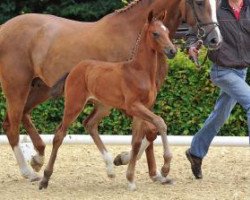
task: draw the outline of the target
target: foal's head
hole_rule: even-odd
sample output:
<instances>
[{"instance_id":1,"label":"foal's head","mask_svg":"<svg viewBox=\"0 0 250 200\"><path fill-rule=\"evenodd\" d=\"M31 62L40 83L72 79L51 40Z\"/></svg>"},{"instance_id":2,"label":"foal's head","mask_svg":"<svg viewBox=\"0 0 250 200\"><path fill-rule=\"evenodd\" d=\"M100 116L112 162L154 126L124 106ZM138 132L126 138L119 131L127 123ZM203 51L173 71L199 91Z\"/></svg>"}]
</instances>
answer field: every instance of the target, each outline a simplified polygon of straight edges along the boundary
<instances>
[{"instance_id":1,"label":"foal's head","mask_svg":"<svg viewBox=\"0 0 250 200\"><path fill-rule=\"evenodd\" d=\"M170 59L174 58L174 57L176 53L176 49L172 42L171 41L169 35L169 31L163 23L162 21L158 20L153 17L153 12L150 12L148 18L147 31L146 35L147 33L146 39L147 37L147 42L153 50L157 51L158 52L163 53Z\"/></svg>"}]
</instances>

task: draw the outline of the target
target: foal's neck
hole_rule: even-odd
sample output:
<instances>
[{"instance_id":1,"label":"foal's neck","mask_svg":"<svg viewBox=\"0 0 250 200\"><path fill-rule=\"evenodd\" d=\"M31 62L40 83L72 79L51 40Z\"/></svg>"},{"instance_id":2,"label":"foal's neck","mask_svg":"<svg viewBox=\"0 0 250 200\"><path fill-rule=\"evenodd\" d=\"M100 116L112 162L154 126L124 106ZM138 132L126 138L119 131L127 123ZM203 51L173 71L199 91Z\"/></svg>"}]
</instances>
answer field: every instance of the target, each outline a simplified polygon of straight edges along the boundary
<instances>
[{"instance_id":1,"label":"foal's neck","mask_svg":"<svg viewBox=\"0 0 250 200\"><path fill-rule=\"evenodd\" d=\"M148 43L147 45L147 35L145 31L145 29L142 33L141 38L139 42L138 46L132 60L132 62L136 70L145 71L149 74L152 81L154 81L156 77L157 65L157 52L151 48L150 47Z\"/></svg>"}]
</instances>

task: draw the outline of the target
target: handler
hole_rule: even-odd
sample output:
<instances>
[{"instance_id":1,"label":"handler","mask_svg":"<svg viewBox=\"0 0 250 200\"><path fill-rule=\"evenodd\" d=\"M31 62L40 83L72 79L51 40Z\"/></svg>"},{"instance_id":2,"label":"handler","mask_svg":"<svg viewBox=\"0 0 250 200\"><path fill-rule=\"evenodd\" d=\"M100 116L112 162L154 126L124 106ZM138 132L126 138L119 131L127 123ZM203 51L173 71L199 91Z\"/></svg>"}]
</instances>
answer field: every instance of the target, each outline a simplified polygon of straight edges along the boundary
<instances>
[{"instance_id":1,"label":"handler","mask_svg":"<svg viewBox=\"0 0 250 200\"><path fill-rule=\"evenodd\" d=\"M215 104L214 109L205 122L203 127L196 133L192 141L190 149L186 150L186 155L191 164L191 168L194 175L197 179L202 179L202 172L201 168L203 159L207 153L211 142L218 133L220 129L228 118L233 108L237 102L243 107L246 112L247 116L248 132L250 132L250 86L245 81L247 73L247 69L250 65L250 0L219 0L219 6L217 10L217 15L219 26L223 39L220 48L209 53L209 58L213 63L211 70L210 76L213 83L220 88L220 94ZM187 36L187 42L189 55L197 58L199 52L194 46L194 44L197 40L195 31L191 30Z\"/></svg>"}]
</instances>

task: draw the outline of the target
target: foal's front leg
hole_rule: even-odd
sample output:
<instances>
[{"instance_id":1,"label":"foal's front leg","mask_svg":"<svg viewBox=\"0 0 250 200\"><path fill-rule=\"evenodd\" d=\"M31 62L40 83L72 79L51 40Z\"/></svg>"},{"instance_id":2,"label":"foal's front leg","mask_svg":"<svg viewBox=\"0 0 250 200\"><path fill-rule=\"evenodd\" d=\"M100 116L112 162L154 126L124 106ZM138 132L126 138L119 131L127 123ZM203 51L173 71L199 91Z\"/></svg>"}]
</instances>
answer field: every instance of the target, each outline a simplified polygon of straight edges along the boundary
<instances>
[{"instance_id":1,"label":"foal's front leg","mask_svg":"<svg viewBox=\"0 0 250 200\"><path fill-rule=\"evenodd\" d=\"M151 111L143 105L138 103L133 106L131 106L131 110L130 111L132 115L136 116L153 124L156 126L161 136L164 152L163 158L164 156L164 164L161 170L162 175L165 177L168 175L170 168L170 163L172 158L172 154L170 150L167 138L167 126L162 118L156 115Z\"/></svg>"}]
</instances>

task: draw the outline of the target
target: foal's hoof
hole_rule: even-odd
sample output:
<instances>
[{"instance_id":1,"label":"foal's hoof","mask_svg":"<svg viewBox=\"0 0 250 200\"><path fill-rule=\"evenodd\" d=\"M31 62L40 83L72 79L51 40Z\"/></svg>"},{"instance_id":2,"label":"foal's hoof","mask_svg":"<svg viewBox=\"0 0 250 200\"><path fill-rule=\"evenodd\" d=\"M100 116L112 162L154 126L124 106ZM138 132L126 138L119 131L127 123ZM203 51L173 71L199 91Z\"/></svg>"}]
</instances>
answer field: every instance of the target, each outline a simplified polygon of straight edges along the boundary
<instances>
[{"instance_id":1,"label":"foal's hoof","mask_svg":"<svg viewBox=\"0 0 250 200\"><path fill-rule=\"evenodd\" d=\"M167 177L170 171L170 166L169 165L167 166L163 166L161 169L161 173L163 177Z\"/></svg>"},{"instance_id":2,"label":"foal's hoof","mask_svg":"<svg viewBox=\"0 0 250 200\"><path fill-rule=\"evenodd\" d=\"M39 184L39 190L46 189L47 189L48 185L48 181L43 179L42 179L40 183Z\"/></svg>"},{"instance_id":3,"label":"foal's hoof","mask_svg":"<svg viewBox=\"0 0 250 200\"><path fill-rule=\"evenodd\" d=\"M33 175L29 178L30 182L34 182L42 180L41 179L41 177L36 174Z\"/></svg>"},{"instance_id":4,"label":"foal's hoof","mask_svg":"<svg viewBox=\"0 0 250 200\"><path fill-rule=\"evenodd\" d=\"M39 172L41 169L43 165L43 160L41 163L37 161L36 157L34 156L32 156L32 158L30 162L31 167L37 172Z\"/></svg>"},{"instance_id":5,"label":"foal's hoof","mask_svg":"<svg viewBox=\"0 0 250 200\"><path fill-rule=\"evenodd\" d=\"M129 152L122 152L122 153L117 155L114 160L113 162L115 166L126 165L129 163Z\"/></svg>"},{"instance_id":6,"label":"foal's hoof","mask_svg":"<svg viewBox=\"0 0 250 200\"><path fill-rule=\"evenodd\" d=\"M108 177L112 179L116 177L115 173L107 173Z\"/></svg>"},{"instance_id":7,"label":"foal's hoof","mask_svg":"<svg viewBox=\"0 0 250 200\"><path fill-rule=\"evenodd\" d=\"M128 186L128 190L131 191L136 191L137 187L136 189L136 184L133 182L129 182Z\"/></svg>"}]
</instances>

